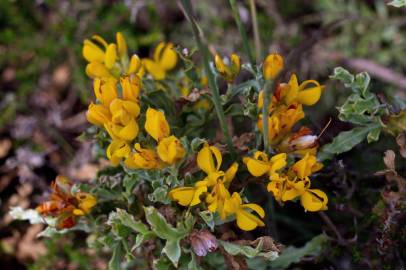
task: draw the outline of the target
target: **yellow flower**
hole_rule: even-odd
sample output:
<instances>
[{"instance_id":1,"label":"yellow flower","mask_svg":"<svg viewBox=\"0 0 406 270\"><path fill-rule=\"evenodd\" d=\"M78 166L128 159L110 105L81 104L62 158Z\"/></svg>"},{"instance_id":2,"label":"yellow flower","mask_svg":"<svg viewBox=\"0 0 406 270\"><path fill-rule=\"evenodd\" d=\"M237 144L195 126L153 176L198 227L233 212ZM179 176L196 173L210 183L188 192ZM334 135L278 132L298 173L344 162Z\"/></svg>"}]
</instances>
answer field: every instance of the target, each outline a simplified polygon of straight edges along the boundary
<instances>
[{"instance_id":1,"label":"yellow flower","mask_svg":"<svg viewBox=\"0 0 406 270\"><path fill-rule=\"evenodd\" d=\"M130 146L125 141L121 140L113 140L108 147L106 151L107 156L113 166L117 166L120 162L123 159L127 158L129 155L131 151Z\"/></svg>"},{"instance_id":2,"label":"yellow flower","mask_svg":"<svg viewBox=\"0 0 406 270\"><path fill-rule=\"evenodd\" d=\"M141 60L139 58L135 53L131 58L130 63L128 67L127 72L128 75L133 74L137 75L138 77L142 78L144 71Z\"/></svg>"},{"instance_id":3,"label":"yellow flower","mask_svg":"<svg viewBox=\"0 0 406 270\"><path fill-rule=\"evenodd\" d=\"M268 119L268 129L269 141L271 145L278 144L287 134L291 132L292 127L300 120L304 118L304 114L303 109L301 104L292 104L288 106L281 106L276 110L272 114ZM263 132L262 114L258 117L257 125L260 131Z\"/></svg>"},{"instance_id":4,"label":"yellow flower","mask_svg":"<svg viewBox=\"0 0 406 270\"><path fill-rule=\"evenodd\" d=\"M302 205L306 211L310 211L312 212L326 210L328 201L327 195L323 191L316 189L310 189L310 181L307 177L305 180L293 181L289 181L291 180L286 181L286 189L282 196L282 201L292 200L300 196L300 200Z\"/></svg>"},{"instance_id":5,"label":"yellow flower","mask_svg":"<svg viewBox=\"0 0 406 270\"><path fill-rule=\"evenodd\" d=\"M121 32L117 32L116 34L116 38L118 50L119 56L120 58L124 58L128 57L127 52L127 45L125 40Z\"/></svg>"},{"instance_id":6,"label":"yellow flower","mask_svg":"<svg viewBox=\"0 0 406 270\"><path fill-rule=\"evenodd\" d=\"M201 203L201 201L200 196L207 192L207 187L205 182L201 181L200 181L196 183L194 187L179 187L171 190L168 194L169 198L174 201L178 202L180 205L185 206L194 206L200 203Z\"/></svg>"},{"instance_id":7,"label":"yellow flower","mask_svg":"<svg viewBox=\"0 0 406 270\"><path fill-rule=\"evenodd\" d=\"M170 130L169 125L167 121L163 112L161 111L156 110L152 108L148 108L146 114L145 129L149 135L155 139L157 141L159 141L164 138L169 136L170 134Z\"/></svg>"},{"instance_id":8,"label":"yellow flower","mask_svg":"<svg viewBox=\"0 0 406 270\"><path fill-rule=\"evenodd\" d=\"M284 66L284 61L282 56L278 54L274 53L275 54L269 54L266 58L263 64L263 76L265 80L275 79L277 76L282 70Z\"/></svg>"},{"instance_id":9,"label":"yellow flower","mask_svg":"<svg viewBox=\"0 0 406 270\"><path fill-rule=\"evenodd\" d=\"M110 72L102 63L98 62L90 62L86 67L86 74L91 78L97 78L108 77L113 76Z\"/></svg>"},{"instance_id":10,"label":"yellow flower","mask_svg":"<svg viewBox=\"0 0 406 270\"><path fill-rule=\"evenodd\" d=\"M317 163L317 159L314 155L306 154L303 158L296 162L291 168L291 172L295 174L299 179L304 179L311 175L313 173L318 171L323 168L323 164L318 162Z\"/></svg>"},{"instance_id":11,"label":"yellow flower","mask_svg":"<svg viewBox=\"0 0 406 270\"><path fill-rule=\"evenodd\" d=\"M305 105L309 106L313 105L319 101L321 93L325 86L320 85L316 80L307 80L303 82L299 85L296 74L292 74L288 83L281 86L281 95L280 99L283 99L287 105L291 104L295 102ZM314 85L310 87L306 87L312 84Z\"/></svg>"},{"instance_id":12,"label":"yellow flower","mask_svg":"<svg viewBox=\"0 0 406 270\"><path fill-rule=\"evenodd\" d=\"M91 38L105 48L103 49L91 40L85 39L82 51L84 57L89 63L86 68L86 72L89 76L93 78L100 77L108 77L113 76L116 72L113 68L117 70L117 67L113 67L116 63L117 59L117 46L113 43L109 44L101 37L96 35Z\"/></svg>"},{"instance_id":13,"label":"yellow flower","mask_svg":"<svg viewBox=\"0 0 406 270\"><path fill-rule=\"evenodd\" d=\"M109 106L112 101L118 97L116 85L117 81L115 78L111 77L107 77L105 78L97 78L94 80L93 89L94 87L94 92L96 99L100 101L103 105L108 106Z\"/></svg>"},{"instance_id":14,"label":"yellow flower","mask_svg":"<svg viewBox=\"0 0 406 270\"><path fill-rule=\"evenodd\" d=\"M111 121L111 114L108 108L108 107L105 106L101 104L97 104L91 103L88 108L86 115L87 120L92 124L102 126L110 121Z\"/></svg>"},{"instance_id":15,"label":"yellow flower","mask_svg":"<svg viewBox=\"0 0 406 270\"><path fill-rule=\"evenodd\" d=\"M181 159L185 156L185 150L182 145L180 141L174 136L170 136L165 138L160 141L157 147L157 151L159 156L161 160L169 164L172 164Z\"/></svg>"},{"instance_id":16,"label":"yellow flower","mask_svg":"<svg viewBox=\"0 0 406 270\"><path fill-rule=\"evenodd\" d=\"M82 216L89 213L93 207L97 204L97 199L92 195L88 193L83 192L79 192L75 194L75 196L78 202L78 208L77 208L73 210L73 214L78 216Z\"/></svg>"},{"instance_id":17,"label":"yellow flower","mask_svg":"<svg viewBox=\"0 0 406 270\"><path fill-rule=\"evenodd\" d=\"M286 185L287 177L284 175L277 174L273 174L270 178L271 182L269 182L267 186L267 190L272 193L277 202L281 202L282 200L282 195L284 194L284 190Z\"/></svg>"},{"instance_id":18,"label":"yellow flower","mask_svg":"<svg viewBox=\"0 0 406 270\"><path fill-rule=\"evenodd\" d=\"M133 140L138 134L139 128L136 119L138 117L140 110L139 105L135 102L119 99L115 99L109 106L112 117L112 121L104 125L105 128L110 135L113 139L117 138L118 139L129 141Z\"/></svg>"},{"instance_id":19,"label":"yellow flower","mask_svg":"<svg viewBox=\"0 0 406 270\"><path fill-rule=\"evenodd\" d=\"M260 206L256 204L249 203L244 205L240 196L237 192L234 192L230 199L226 200L224 206L225 212L228 214L235 214L238 227L243 230L248 231L254 230L256 227L261 226L261 227L265 225L263 221L259 218L248 211L252 210L258 214L262 218L264 218L265 214L264 210Z\"/></svg>"},{"instance_id":20,"label":"yellow flower","mask_svg":"<svg viewBox=\"0 0 406 270\"><path fill-rule=\"evenodd\" d=\"M328 197L327 196L324 192L318 189L308 189L301 197L301 203L305 210L312 212L316 211L320 211L327 210Z\"/></svg>"},{"instance_id":21,"label":"yellow flower","mask_svg":"<svg viewBox=\"0 0 406 270\"><path fill-rule=\"evenodd\" d=\"M150 73L155 80L161 80L165 79L167 72L171 70L176 66L178 57L177 54L173 48L173 43L168 43L160 42L154 50L153 59L146 58L142 60L142 63L147 72Z\"/></svg>"},{"instance_id":22,"label":"yellow flower","mask_svg":"<svg viewBox=\"0 0 406 270\"><path fill-rule=\"evenodd\" d=\"M247 167L249 172L254 176L257 177L267 174L270 176L286 166L286 157L287 157L286 153L282 153L272 156L270 160L266 154L266 153L260 151L256 151L253 158L249 157L245 157L243 160Z\"/></svg>"},{"instance_id":23,"label":"yellow flower","mask_svg":"<svg viewBox=\"0 0 406 270\"><path fill-rule=\"evenodd\" d=\"M120 78L120 82L122 89L123 99L129 101L138 102L139 97L141 89L142 82L140 78L136 75L127 75Z\"/></svg>"},{"instance_id":24,"label":"yellow flower","mask_svg":"<svg viewBox=\"0 0 406 270\"><path fill-rule=\"evenodd\" d=\"M234 177L236 172L238 168L238 163L233 163L230 167L225 173L222 171L220 169L222 162L222 156L218 148L214 146L210 146L206 143L203 147L198 153L197 158L197 163L199 168L207 174L206 181L208 181L208 186L212 186L217 183L217 179L221 176L225 176L225 182L229 184Z\"/></svg>"},{"instance_id":25,"label":"yellow flower","mask_svg":"<svg viewBox=\"0 0 406 270\"><path fill-rule=\"evenodd\" d=\"M231 54L230 58L230 62L229 64L225 64L220 56L216 54L215 57L215 65L217 70L226 81L231 82L235 79L235 77L239 74L241 66L241 62L240 57L236 54Z\"/></svg>"},{"instance_id":26,"label":"yellow flower","mask_svg":"<svg viewBox=\"0 0 406 270\"><path fill-rule=\"evenodd\" d=\"M116 35L116 43L108 43L101 37L97 35L93 36L91 40L85 38L82 51L84 57L89 63L86 67L86 72L89 77L94 78L98 78L113 77L117 78L121 75L128 74L128 75L135 74L142 76L141 62L137 55L133 55L128 62L127 45L123 36L119 31Z\"/></svg>"},{"instance_id":27,"label":"yellow flower","mask_svg":"<svg viewBox=\"0 0 406 270\"><path fill-rule=\"evenodd\" d=\"M142 148L139 143L134 144L135 152L130 154L126 160L125 159L125 163L126 167L133 169L157 169L162 168L165 166L164 165L157 155L156 151L149 149Z\"/></svg>"},{"instance_id":28,"label":"yellow flower","mask_svg":"<svg viewBox=\"0 0 406 270\"><path fill-rule=\"evenodd\" d=\"M221 176L219 174L216 180L216 184L213 187L211 193L207 195L206 199L206 203L208 203L208 210L213 213L217 211L220 215L220 217L222 220L226 219L227 215L226 211L224 209L224 204L226 200L230 198L230 194L224 184L225 179L224 176Z\"/></svg>"}]
</instances>

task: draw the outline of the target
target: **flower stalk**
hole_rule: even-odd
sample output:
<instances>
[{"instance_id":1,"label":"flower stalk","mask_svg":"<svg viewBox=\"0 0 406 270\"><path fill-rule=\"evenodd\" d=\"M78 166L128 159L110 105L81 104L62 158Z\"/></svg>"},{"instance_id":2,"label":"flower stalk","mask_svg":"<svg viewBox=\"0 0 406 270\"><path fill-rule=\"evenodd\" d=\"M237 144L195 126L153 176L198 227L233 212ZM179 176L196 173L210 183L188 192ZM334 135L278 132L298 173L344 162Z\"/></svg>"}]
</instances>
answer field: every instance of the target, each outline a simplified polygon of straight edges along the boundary
<instances>
[{"instance_id":1,"label":"flower stalk","mask_svg":"<svg viewBox=\"0 0 406 270\"><path fill-rule=\"evenodd\" d=\"M273 80L266 80L264 86L264 101L262 109L262 116L263 114L262 121L263 127L264 133L263 131L264 151L265 153L269 154L269 131L268 133L269 125L269 120L268 113L269 102L270 92L273 86Z\"/></svg>"},{"instance_id":2,"label":"flower stalk","mask_svg":"<svg viewBox=\"0 0 406 270\"><path fill-rule=\"evenodd\" d=\"M241 19L236 2L235 0L229 0L230 5L232 9L233 15L235 20L242 39L244 49L251 65L255 64L255 60L249 45L248 38L244 28L242 24Z\"/></svg>"},{"instance_id":3,"label":"flower stalk","mask_svg":"<svg viewBox=\"0 0 406 270\"><path fill-rule=\"evenodd\" d=\"M190 22L192 27L192 31L198 46L199 50L202 52L204 69L208 79L208 83L213 95L213 100L216 112L219 120L220 126L222 130L227 143L229 152L235 157L235 151L233 146L231 137L227 127L225 119L225 115L221 103L220 94L212 71L209 64L212 59L211 55L207 47L204 43L201 29L198 26L193 16L192 11L192 6L190 0L182 0L182 9L186 17Z\"/></svg>"}]
</instances>

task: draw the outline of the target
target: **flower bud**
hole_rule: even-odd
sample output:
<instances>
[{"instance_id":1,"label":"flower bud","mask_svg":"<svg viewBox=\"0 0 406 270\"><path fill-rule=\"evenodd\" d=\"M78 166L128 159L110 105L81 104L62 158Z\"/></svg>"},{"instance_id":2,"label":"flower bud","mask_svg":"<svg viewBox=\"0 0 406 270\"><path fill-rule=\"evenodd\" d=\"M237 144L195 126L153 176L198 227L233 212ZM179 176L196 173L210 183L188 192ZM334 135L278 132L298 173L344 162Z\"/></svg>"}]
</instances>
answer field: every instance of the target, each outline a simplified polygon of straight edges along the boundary
<instances>
[{"instance_id":1,"label":"flower bud","mask_svg":"<svg viewBox=\"0 0 406 270\"><path fill-rule=\"evenodd\" d=\"M216 250L218 248L218 244L217 240L213 234L206 230L202 230L200 231L196 231L192 232L189 238L191 243L192 248L196 255L202 257L206 256L208 252L212 252Z\"/></svg>"},{"instance_id":2,"label":"flower bud","mask_svg":"<svg viewBox=\"0 0 406 270\"><path fill-rule=\"evenodd\" d=\"M277 76L282 70L284 66L284 61L281 55L277 54L269 54L266 58L263 64L263 76L265 80L275 79Z\"/></svg>"}]
</instances>

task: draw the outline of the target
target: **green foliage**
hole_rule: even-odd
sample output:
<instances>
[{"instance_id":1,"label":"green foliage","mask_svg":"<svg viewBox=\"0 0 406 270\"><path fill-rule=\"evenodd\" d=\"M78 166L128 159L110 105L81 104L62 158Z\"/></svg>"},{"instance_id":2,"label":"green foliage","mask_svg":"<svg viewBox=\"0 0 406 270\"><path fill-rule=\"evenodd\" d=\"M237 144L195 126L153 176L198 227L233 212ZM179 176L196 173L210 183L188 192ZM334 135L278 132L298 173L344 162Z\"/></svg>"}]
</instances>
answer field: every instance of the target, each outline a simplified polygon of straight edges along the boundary
<instances>
[{"instance_id":1,"label":"green foliage","mask_svg":"<svg viewBox=\"0 0 406 270\"><path fill-rule=\"evenodd\" d=\"M221 245L222 245L226 252L234 256L238 255L242 255L248 258L260 257L268 261L272 261L278 258L278 253L275 251L263 251L263 247L264 241L261 237L256 247L254 248L250 246L236 244L228 242L223 241L219 241Z\"/></svg>"},{"instance_id":2,"label":"green foliage","mask_svg":"<svg viewBox=\"0 0 406 270\"><path fill-rule=\"evenodd\" d=\"M342 67L336 67L334 73L330 78L340 81L345 87L350 89L352 93L347 99L343 105L338 108L339 113L338 117L342 121L348 122L360 126L347 131L343 131L336 136L331 143L323 146L320 153L320 159L330 159L333 154L339 154L350 150L367 138L368 143L378 140L382 129L385 128L381 118L389 114L385 105L380 103L378 97L369 90L370 76L365 71L354 76Z\"/></svg>"},{"instance_id":3,"label":"green foliage","mask_svg":"<svg viewBox=\"0 0 406 270\"><path fill-rule=\"evenodd\" d=\"M178 223L178 226L175 228L169 224L167 222L163 216L153 207L145 207L144 209L147 222L151 227L152 231L160 238L166 240L166 242L162 252L165 253L175 266L177 266L181 255L180 241L192 230L195 220L192 215L188 215L185 219L184 223Z\"/></svg>"},{"instance_id":4,"label":"green foliage","mask_svg":"<svg viewBox=\"0 0 406 270\"><path fill-rule=\"evenodd\" d=\"M319 256L323 251L323 249L328 242L328 241L325 235L318 235L308 242L302 247L298 248L290 246L283 250L283 251L279 257L271 263L272 269L286 269L293 263L298 263L303 258L307 256Z\"/></svg>"}]
</instances>

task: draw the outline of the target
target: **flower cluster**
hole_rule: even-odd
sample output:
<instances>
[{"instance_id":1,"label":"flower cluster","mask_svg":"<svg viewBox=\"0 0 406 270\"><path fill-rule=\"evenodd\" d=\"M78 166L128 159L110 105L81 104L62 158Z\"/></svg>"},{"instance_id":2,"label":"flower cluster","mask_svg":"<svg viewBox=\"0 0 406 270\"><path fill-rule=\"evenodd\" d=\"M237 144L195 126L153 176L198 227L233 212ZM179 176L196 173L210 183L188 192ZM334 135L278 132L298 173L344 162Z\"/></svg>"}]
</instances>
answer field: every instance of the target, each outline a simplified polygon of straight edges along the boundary
<instances>
[{"instance_id":1,"label":"flower cluster","mask_svg":"<svg viewBox=\"0 0 406 270\"><path fill-rule=\"evenodd\" d=\"M197 166L207 175L204 179L196 182L193 187L179 187L170 191L169 196L172 200L176 201L183 206L195 206L202 202L201 196L205 196L205 200L208 210L213 213L217 212L222 220L234 214L237 221L237 225L242 229L248 231L255 229L258 226L265 226L261 219L251 213L250 210L255 211L262 219L264 216L264 210L258 205L249 203L244 205L239 194L235 191L231 196L228 189L238 170L238 163L234 162L226 171L221 170L222 160L222 155L217 147L205 144L201 150L197 153Z\"/></svg>"},{"instance_id":2,"label":"flower cluster","mask_svg":"<svg viewBox=\"0 0 406 270\"><path fill-rule=\"evenodd\" d=\"M316 80L307 80L299 85L296 75L292 74L288 83L282 83L277 85L275 93L273 93L270 105L267 109L268 115L268 135L269 143L277 153L270 158L266 152L256 151L252 157L245 157L244 161L250 173L256 177L267 175L270 181L267 187L268 191L272 193L278 202L283 202L300 198L302 206L308 211L318 211L327 209L327 197L325 193L317 189L310 189L311 182L309 176L322 168L322 164L317 162L317 137L312 135L310 129L302 126L298 132L292 132L293 126L305 116L302 106L304 105L309 106L314 105L320 98L323 87ZM264 79L275 79L278 74L283 68L283 58L279 55L269 55L265 61L263 67ZM302 157L290 167L287 168L287 158L289 153L293 158ZM264 91L261 91L258 100L258 108L264 107ZM263 134L263 115L260 113L257 124L259 129Z\"/></svg>"},{"instance_id":3,"label":"flower cluster","mask_svg":"<svg viewBox=\"0 0 406 270\"><path fill-rule=\"evenodd\" d=\"M177 55L171 43L166 44L162 42L155 48L153 59L140 59L135 53L128 62L127 45L121 33L117 33L117 44L109 44L99 36L92 37L94 41L84 40L83 53L85 59L89 61L86 69L88 75L94 79L93 87L97 103L90 103L87 113L87 118L89 122L105 129L110 136L112 140L107 149L106 154L112 165L117 166L123 159L126 166L133 169L153 169L162 168L168 164L172 164L186 155L182 145L176 137L170 134L170 128L163 112L151 108L147 109L146 115L145 130L157 143L157 150L142 147L137 141L132 149L131 144L137 137L140 131L138 120L141 110L141 106L139 98L142 86L142 76L146 70L156 80L164 79L167 71L173 69L177 62ZM93 42L99 42L105 49L104 51Z\"/></svg>"},{"instance_id":4,"label":"flower cluster","mask_svg":"<svg viewBox=\"0 0 406 270\"><path fill-rule=\"evenodd\" d=\"M73 227L77 222L78 217L88 214L95 205L96 205L97 201L95 197L89 193L81 192L72 193L72 183L65 177L59 175L51 185L53 191L48 201L46 201L39 205L36 209L41 215L56 217L56 227L59 229L65 229Z\"/></svg>"}]
</instances>

